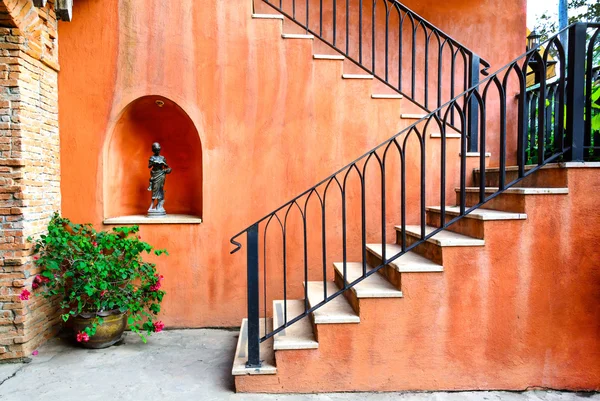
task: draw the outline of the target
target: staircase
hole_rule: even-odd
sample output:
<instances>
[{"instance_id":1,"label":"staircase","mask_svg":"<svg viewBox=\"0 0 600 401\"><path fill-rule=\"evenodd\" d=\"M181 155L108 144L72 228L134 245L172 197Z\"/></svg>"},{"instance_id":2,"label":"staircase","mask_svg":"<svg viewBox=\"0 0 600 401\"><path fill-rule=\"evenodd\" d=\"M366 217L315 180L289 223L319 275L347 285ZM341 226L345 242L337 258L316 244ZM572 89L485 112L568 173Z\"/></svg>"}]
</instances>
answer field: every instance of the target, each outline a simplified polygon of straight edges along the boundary
<instances>
[{"instance_id":1,"label":"staircase","mask_svg":"<svg viewBox=\"0 0 600 401\"><path fill-rule=\"evenodd\" d=\"M564 351L570 334L581 331L569 317L569 309L557 297L572 296L570 307L580 307L590 300L577 292L584 286L593 294L596 287L580 283L583 278L594 278L594 267L583 262L575 273L567 264L584 246L577 242L564 251L563 224L586 219L586 210L573 207L588 202L582 193L571 193L571 186L583 180L600 190L593 164L569 164L586 159L582 146L588 133L581 127L585 105L577 95L586 78L577 68L586 54L571 50L568 66L563 65L557 91L565 91L556 109L567 108L567 113L550 124L542 111L536 127L527 126L526 92L521 74L538 54L534 48L489 77L432 111L379 76L373 101L411 101L400 116L407 124L394 136L234 236L231 242L240 250L242 233L246 238L248 273L248 317L242 321L232 372L238 392L307 392L493 389L521 390L534 386L558 388L587 388L591 376L580 367L594 364L594 355L580 355L578 347ZM485 116L488 90L497 90L502 105L499 132L488 138L486 124L477 125L477 116ZM587 46L584 29L600 27L593 24L575 24L567 29L573 50ZM506 120L511 76L518 80L518 119ZM356 63L343 64L342 80L372 81L377 74L374 62L371 75L345 69L356 69ZM486 140L500 140L498 166L490 168ZM282 40L316 40L306 25L304 31L284 31ZM317 51L313 61L347 63L343 55ZM526 165L525 151L533 141L539 148L538 165ZM283 22L291 16L261 13L252 15L256 20ZM542 45L563 53L558 34ZM584 329L580 345L593 347L594 336ZM339 224L327 232L330 204ZM273 276L283 280L283 289L273 297ZM400 191L401 196L389 213L390 193ZM540 110L546 110L543 86L539 98ZM391 153L398 155L396 164L387 165ZM575 357L581 358L576 367L566 362ZM332 244L338 240L343 244L333 251ZM296 213L299 217L290 223L288 217ZM567 375L569 368L581 374L577 375ZM459 159L446 156L455 150ZM321 214L308 214L312 207Z\"/></svg>"}]
</instances>

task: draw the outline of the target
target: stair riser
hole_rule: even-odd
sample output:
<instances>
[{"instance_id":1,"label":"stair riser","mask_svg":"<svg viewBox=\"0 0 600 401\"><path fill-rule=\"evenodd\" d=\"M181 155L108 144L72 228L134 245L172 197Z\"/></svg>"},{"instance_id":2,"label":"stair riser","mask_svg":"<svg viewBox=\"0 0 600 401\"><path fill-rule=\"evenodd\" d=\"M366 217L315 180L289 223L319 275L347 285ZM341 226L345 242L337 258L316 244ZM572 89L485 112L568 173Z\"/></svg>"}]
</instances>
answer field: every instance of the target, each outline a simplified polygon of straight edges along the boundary
<instances>
[{"instance_id":1,"label":"stair riser","mask_svg":"<svg viewBox=\"0 0 600 401\"><path fill-rule=\"evenodd\" d=\"M532 187L555 188L559 188L568 187L567 173L566 169L556 168L545 168L539 170L515 185L517 187ZM487 171L485 177L487 187L499 187L499 172L495 171ZM509 183L518 178L518 171L506 171L506 178L505 183ZM479 184L480 174L478 171L474 171L473 176L473 185L478 186Z\"/></svg>"},{"instance_id":2,"label":"stair riser","mask_svg":"<svg viewBox=\"0 0 600 401\"><path fill-rule=\"evenodd\" d=\"M485 222L482 220L470 218L462 218L447 228L446 230L451 231L471 237L480 239L484 239L484 226ZM435 227L441 227L441 213L436 211L427 211L426 217L427 225ZM456 217L455 215L446 214L445 221L447 223Z\"/></svg>"},{"instance_id":3,"label":"stair riser","mask_svg":"<svg viewBox=\"0 0 600 401\"><path fill-rule=\"evenodd\" d=\"M396 270L392 267L388 265L378 271L378 273L382 275L393 285L398 289L401 290L401 274ZM367 263L371 266L376 267L381 265L382 261L378 256L368 251L367 256ZM388 257L388 255L385 256Z\"/></svg>"},{"instance_id":4,"label":"stair riser","mask_svg":"<svg viewBox=\"0 0 600 401\"><path fill-rule=\"evenodd\" d=\"M430 242L425 241L412 249L412 251L440 265L443 265L443 252L442 247ZM407 246L411 246L415 243L420 241L420 239L412 236L407 233L406 237L407 241ZM400 231L396 231L396 236L397 244L401 245L402 241L402 237Z\"/></svg>"},{"instance_id":5,"label":"stair riser","mask_svg":"<svg viewBox=\"0 0 600 401\"><path fill-rule=\"evenodd\" d=\"M508 193L503 193L481 206L483 208L509 212L526 213L526 197L531 195ZM480 201L479 193L467 192L466 201L466 206L470 207L478 204ZM456 192L456 205L460 204L460 193ZM487 194L489 197L491 194Z\"/></svg>"},{"instance_id":6,"label":"stair riser","mask_svg":"<svg viewBox=\"0 0 600 401\"><path fill-rule=\"evenodd\" d=\"M354 291L350 289L344 292L343 296L347 299L350 304L355 312L360 316L360 303ZM343 278L336 270L334 280L336 284L339 288L343 288L344 284Z\"/></svg>"}]
</instances>

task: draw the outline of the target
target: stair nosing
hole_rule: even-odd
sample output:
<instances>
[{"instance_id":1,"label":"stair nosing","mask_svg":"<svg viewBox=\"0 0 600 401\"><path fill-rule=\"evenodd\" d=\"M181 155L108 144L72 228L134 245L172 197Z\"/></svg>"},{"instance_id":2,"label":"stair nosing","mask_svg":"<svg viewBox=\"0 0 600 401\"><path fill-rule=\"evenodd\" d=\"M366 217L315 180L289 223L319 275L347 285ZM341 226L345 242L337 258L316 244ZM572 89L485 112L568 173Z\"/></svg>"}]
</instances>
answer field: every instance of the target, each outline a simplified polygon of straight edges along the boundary
<instances>
[{"instance_id":1,"label":"stair nosing","mask_svg":"<svg viewBox=\"0 0 600 401\"><path fill-rule=\"evenodd\" d=\"M404 119L422 119L426 117L427 115L428 114L423 114L407 113L403 113L405 114L401 114L401 118Z\"/></svg>"},{"instance_id":2,"label":"stair nosing","mask_svg":"<svg viewBox=\"0 0 600 401\"><path fill-rule=\"evenodd\" d=\"M367 74L342 74L342 78L345 79L373 79L374 77L373 75Z\"/></svg>"},{"instance_id":3,"label":"stair nosing","mask_svg":"<svg viewBox=\"0 0 600 401\"><path fill-rule=\"evenodd\" d=\"M426 241L441 247L457 247L480 246L485 246L485 240L471 237L461 234L446 230L442 230L441 232L427 239ZM406 232L407 235L421 239L421 226L406 225ZM446 240L435 237L444 232L459 238L452 240ZM426 226L426 231L432 230L437 230L438 228L430 226ZM395 226L396 230L401 230L401 226Z\"/></svg>"},{"instance_id":4,"label":"stair nosing","mask_svg":"<svg viewBox=\"0 0 600 401\"><path fill-rule=\"evenodd\" d=\"M484 221L499 221L522 220L527 220L527 214L515 212L506 212L501 210L491 209L486 209L478 208L463 217ZM460 210L454 210L460 206L446 206L446 214L456 216L460 215ZM426 208L426 210L438 213L442 212L440 206L431 206ZM494 218L493 214L497 214L497 218ZM488 213L488 216L484 216L485 213ZM490 217L490 210L492 214Z\"/></svg>"},{"instance_id":5,"label":"stair nosing","mask_svg":"<svg viewBox=\"0 0 600 401\"><path fill-rule=\"evenodd\" d=\"M280 14L266 14L254 13L253 15L252 13L252 18L259 19L275 19L284 20L284 16Z\"/></svg>"},{"instance_id":6,"label":"stair nosing","mask_svg":"<svg viewBox=\"0 0 600 401\"><path fill-rule=\"evenodd\" d=\"M564 195L569 194L569 187L538 187L513 187L501 191L504 193L510 194L531 195ZM476 193L480 192L480 187L466 187L466 192L471 193ZM486 193L494 193L499 191L499 187L486 187ZM455 188L455 192L460 192L461 188Z\"/></svg>"},{"instance_id":7,"label":"stair nosing","mask_svg":"<svg viewBox=\"0 0 600 401\"><path fill-rule=\"evenodd\" d=\"M446 137L447 139L451 138L454 139L458 139L462 138L462 135L459 133L446 133ZM432 138L440 138L442 137L441 133L433 133L429 136Z\"/></svg>"},{"instance_id":8,"label":"stair nosing","mask_svg":"<svg viewBox=\"0 0 600 401\"><path fill-rule=\"evenodd\" d=\"M308 34L282 34L282 38L287 39L314 39L314 35Z\"/></svg>"},{"instance_id":9,"label":"stair nosing","mask_svg":"<svg viewBox=\"0 0 600 401\"><path fill-rule=\"evenodd\" d=\"M319 60L338 60L342 61L345 60L345 56L341 55L337 55L317 54L313 54L313 58Z\"/></svg>"},{"instance_id":10,"label":"stair nosing","mask_svg":"<svg viewBox=\"0 0 600 401\"><path fill-rule=\"evenodd\" d=\"M371 97L373 99L402 99L405 97L401 94L372 94Z\"/></svg>"}]
</instances>

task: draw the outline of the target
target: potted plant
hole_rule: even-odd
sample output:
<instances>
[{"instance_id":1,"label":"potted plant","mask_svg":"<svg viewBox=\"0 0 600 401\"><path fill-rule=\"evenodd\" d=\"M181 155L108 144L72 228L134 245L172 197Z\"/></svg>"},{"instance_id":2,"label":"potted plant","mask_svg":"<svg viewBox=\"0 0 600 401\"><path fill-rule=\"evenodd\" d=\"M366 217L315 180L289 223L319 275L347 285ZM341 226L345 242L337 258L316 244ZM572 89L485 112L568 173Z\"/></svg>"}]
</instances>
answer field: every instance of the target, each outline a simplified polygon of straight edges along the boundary
<instances>
[{"instance_id":1,"label":"potted plant","mask_svg":"<svg viewBox=\"0 0 600 401\"><path fill-rule=\"evenodd\" d=\"M105 348L121 340L124 329L128 326L130 330L139 334L145 343L148 334L161 331L165 325L154 319L160 310L160 304L165 294L160 288L163 277L157 273L155 264L144 261L141 255L153 253L157 256L168 252L164 250L156 250L150 245L142 241L138 234L139 226L113 228L109 231L97 231L89 224L83 225L75 224L55 213L48 226L48 233L34 241L35 264L42 268L41 274L35 277L32 286L33 290L39 289L45 298L59 298L63 322L71 321L76 341L88 348Z\"/></svg>"}]
</instances>

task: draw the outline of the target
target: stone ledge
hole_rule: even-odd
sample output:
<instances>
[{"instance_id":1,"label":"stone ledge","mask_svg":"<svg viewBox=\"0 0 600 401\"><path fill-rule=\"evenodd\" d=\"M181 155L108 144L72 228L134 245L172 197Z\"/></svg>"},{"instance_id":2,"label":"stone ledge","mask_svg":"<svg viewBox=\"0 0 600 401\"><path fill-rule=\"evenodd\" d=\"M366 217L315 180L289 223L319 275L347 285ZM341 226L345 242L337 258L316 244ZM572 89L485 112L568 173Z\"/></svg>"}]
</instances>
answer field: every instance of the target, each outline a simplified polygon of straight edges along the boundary
<instances>
[{"instance_id":1,"label":"stone ledge","mask_svg":"<svg viewBox=\"0 0 600 401\"><path fill-rule=\"evenodd\" d=\"M155 217L151 218L144 215L135 215L107 218L102 222L106 225L116 225L137 224L135 225L148 224L201 224L202 220L200 217L191 215L172 214L162 217Z\"/></svg>"}]
</instances>

